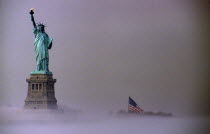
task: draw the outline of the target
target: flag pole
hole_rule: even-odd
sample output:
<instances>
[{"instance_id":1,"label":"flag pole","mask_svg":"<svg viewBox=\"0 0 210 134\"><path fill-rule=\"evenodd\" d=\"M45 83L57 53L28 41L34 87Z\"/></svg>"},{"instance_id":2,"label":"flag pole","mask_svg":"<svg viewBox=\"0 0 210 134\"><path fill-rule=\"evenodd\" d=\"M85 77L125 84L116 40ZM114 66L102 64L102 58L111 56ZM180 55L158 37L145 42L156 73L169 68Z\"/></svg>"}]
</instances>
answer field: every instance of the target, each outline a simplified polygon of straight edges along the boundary
<instances>
[{"instance_id":1,"label":"flag pole","mask_svg":"<svg viewBox=\"0 0 210 134\"><path fill-rule=\"evenodd\" d=\"M129 98L128 98L128 113L129 113ZM129 96L130 97L130 96Z\"/></svg>"}]
</instances>

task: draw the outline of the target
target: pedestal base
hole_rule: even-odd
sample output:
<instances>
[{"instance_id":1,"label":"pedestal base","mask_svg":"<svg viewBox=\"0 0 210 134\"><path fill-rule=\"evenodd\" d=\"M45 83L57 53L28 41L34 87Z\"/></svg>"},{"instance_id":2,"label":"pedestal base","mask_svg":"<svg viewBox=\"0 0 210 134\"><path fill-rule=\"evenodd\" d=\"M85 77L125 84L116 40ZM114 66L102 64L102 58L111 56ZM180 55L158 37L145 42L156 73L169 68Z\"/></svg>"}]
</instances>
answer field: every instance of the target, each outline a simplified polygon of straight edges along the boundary
<instances>
[{"instance_id":1,"label":"pedestal base","mask_svg":"<svg viewBox=\"0 0 210 134\"><path fill-rule=\"evenodd\" d=\"M56 82L56 79L53 79L52 74L32 74L29 76L31 77L25 80L28 82L28 89L27 98L26 96L25 104L24 108L27 109L57 109L57 101L55 97L54 83Z\"/></svg>"}]
</instances>

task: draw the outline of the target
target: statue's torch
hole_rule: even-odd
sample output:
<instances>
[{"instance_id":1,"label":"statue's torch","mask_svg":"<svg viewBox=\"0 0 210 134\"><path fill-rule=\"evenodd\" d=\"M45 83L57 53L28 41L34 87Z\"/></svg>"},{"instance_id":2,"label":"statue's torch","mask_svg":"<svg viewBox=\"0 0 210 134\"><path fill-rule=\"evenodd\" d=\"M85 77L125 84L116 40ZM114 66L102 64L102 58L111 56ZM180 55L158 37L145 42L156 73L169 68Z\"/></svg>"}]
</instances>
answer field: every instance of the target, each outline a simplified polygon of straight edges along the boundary
<instances>
[{"instance_id":1,"label":"statue's torch","mask_svg":"<svg viewBox=\"0 0 210 134\"><path fill-rule=\"evenodd\" d=\"M33 15L34 13L33 9L34 11L34 8L31 8L30 10L30 14Z\"/></svg>"}]
</instances>

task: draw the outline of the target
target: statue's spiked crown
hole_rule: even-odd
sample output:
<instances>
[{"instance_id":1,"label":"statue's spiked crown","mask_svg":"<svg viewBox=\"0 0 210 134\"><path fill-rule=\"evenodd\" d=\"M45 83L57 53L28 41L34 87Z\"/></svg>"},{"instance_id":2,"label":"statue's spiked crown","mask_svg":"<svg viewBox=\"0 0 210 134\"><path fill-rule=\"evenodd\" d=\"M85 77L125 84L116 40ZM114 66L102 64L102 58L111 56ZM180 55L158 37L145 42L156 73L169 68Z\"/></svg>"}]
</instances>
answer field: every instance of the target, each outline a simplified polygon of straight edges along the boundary
<instances>
[{"instance_id":1,"label":"statue's spiked crown","mask_svg":"<svg viewBox=\"0 0 210 134\"><path fill-rule=\"evenodd\" d=\"M47 26L42 23L38 23L37 26L40 27L38 26L42 27L46 27Z\"/></svg>"}]
</instances>

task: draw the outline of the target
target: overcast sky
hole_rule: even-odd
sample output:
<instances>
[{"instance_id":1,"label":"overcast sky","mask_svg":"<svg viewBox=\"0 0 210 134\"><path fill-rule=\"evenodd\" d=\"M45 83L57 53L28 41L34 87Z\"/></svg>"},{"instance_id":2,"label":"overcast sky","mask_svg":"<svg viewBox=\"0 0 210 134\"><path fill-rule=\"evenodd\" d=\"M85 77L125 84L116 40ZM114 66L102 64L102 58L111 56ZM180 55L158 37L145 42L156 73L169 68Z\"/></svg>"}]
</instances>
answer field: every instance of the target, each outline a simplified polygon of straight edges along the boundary
<instances>
[{"instance_id":1,"label":"overcast sky","mask_svg":"<svg viewBox=\"0 0 210 134\"><path fill-rule=\"evenodd\" d=\"M207 106L204 89L204 77L206 65L204 59L205 29L204 21L205 17L200 6L192 1L188 0L67 0L19 0L0 0L0 62L0 105L16 105L23 106L27 91L27 83L25 80L35 68L35 56L33 44L34 39L33 28L29 13L30 8L34 8L36 23L41 22L47 25L46 31L53 40L53 44L52 48L49 52L50 58L49 70L53 72L53 76L57 79L55 86L56 97L59 104L66 104L73 108L83 109L89 111L106 111L123 109L127 111L128 99L129 95L146 111L159 111L170 112L181 115L202 112L201 108Z\"/></svg>"}]
</instances>

